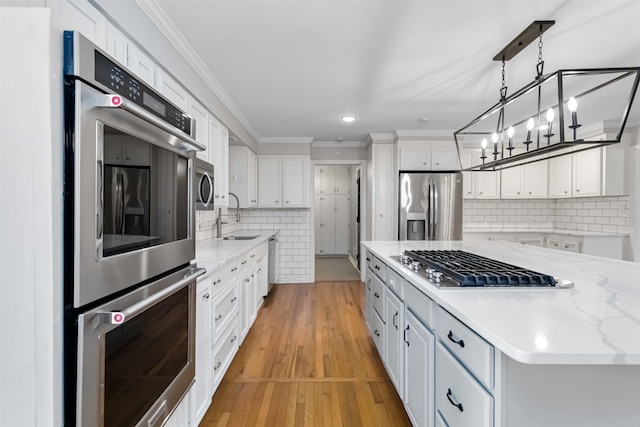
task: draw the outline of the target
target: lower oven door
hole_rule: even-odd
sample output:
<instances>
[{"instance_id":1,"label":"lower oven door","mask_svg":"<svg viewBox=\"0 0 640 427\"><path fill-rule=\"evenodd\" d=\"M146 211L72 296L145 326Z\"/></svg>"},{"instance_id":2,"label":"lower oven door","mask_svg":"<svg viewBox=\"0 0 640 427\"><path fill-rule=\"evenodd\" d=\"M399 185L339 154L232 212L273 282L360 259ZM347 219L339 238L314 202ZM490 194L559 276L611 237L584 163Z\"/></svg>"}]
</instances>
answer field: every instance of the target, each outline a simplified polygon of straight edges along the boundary
<instances>
[{"instance_id":1,"label":"lower oven door","mask_svg":"<svg viewBox=\"0 0 640 427\"><path fill-rule=\"evenodd\" d=\"M176 407L194 381L195 375L194 357L195 351L195 310L196 278L204 273L204 269L186 268L78 316L78 331L76 417L76 426L161 426Z\"/></svg>"}]
</instances>

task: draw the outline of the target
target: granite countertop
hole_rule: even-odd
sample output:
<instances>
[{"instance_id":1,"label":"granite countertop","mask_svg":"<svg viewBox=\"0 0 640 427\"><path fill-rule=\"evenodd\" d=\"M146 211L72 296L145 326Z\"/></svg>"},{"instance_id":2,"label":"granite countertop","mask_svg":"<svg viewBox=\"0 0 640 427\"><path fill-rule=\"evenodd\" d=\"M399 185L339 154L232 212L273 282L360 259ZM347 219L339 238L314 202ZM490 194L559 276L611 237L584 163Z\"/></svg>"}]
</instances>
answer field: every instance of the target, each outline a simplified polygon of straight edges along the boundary
<instances>
[{"instance_id":1,"label":"granite countertop","mask_svg":"<svg viewBox=\"0 0 640 427\"><path fill-rule=\"evenodd\" d=\"M640 365L640 264L513 243L498 241L476 242L433 242L390 242L363 242L364 246L441 306L447 310L512 359L524 363L536 364L621 365ZM480 288L474 289L441 289L389 257L408 249L460 249L574 282L574 287L567 289Z\"/></svg>"},{"instance_id":2,"label":"granite countertop","mask_svg":"<svg viewBox=\"0 0 640 427\"><path fill-rule=\"evenodd\" d=\"M208 271L201 277L206 277L214 271L221 267L232 259L262 244L267 241L273 236L278 236L279 230L243 230L235 232L229 234L233 236L259 236L254 239L248 240L225 240L222 238L215 238L207 239L196 242L196 262L199 267L204 268Z\"/></svg>"},{"instance_id":3,"label":"granite countertop","mask_svg":"<svg viewBox=\"0 0 640 427\"><path fill-rule=\"evenodd\" d=\"M599 232L595 231L562 229L554 228L465 228L462 234L485 234L514 233L523 234L527 233L554 234L582 237L588 236L589 237L614 237L618 236L621 237L628 236L628 234L622 233Z\"/></svg>"}]
</instances>

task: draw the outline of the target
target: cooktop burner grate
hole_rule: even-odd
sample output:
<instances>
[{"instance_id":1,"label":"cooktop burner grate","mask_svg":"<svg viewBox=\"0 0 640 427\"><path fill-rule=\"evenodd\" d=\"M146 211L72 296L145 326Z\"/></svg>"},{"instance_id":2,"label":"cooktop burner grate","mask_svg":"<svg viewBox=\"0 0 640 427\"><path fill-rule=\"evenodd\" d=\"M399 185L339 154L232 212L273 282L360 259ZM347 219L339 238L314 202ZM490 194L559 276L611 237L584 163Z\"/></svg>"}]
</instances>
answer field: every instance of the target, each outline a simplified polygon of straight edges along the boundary
<instances>
[{"instance_id":1,"label":"cooktop burner grate","mask_svg":"<svg viewBox=\"0 0 640 427\"><path fill-rule=\"evenodd\" d=\"M552 276L540 273L463 251L457 250L430 250L428 251L406 251L405 254L415 261L439 271L455 281L461 286L533 286L537 287L556 286L556 279Z\"/></svg>"}]
</instances>

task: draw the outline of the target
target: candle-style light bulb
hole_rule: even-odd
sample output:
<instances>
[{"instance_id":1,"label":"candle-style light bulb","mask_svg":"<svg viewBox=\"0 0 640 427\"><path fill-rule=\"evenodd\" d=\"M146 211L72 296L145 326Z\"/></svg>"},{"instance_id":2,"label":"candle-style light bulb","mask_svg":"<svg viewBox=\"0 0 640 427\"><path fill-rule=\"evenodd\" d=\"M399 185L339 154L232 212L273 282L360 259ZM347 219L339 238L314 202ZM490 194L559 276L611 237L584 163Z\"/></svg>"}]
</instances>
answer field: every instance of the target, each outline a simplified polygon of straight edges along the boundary
<instances>
[{"instance_id":1,"label":"candle-style light bulb","mask_svg":"<svg viewBox=\"0 0 640 427\"><path fill-rule=\"evenodd\" d=\"M495 132L494 132L491 137L491 139L493 143L493 151L494 157L497 157L498 151L497 146L498 138L498 134Z\"/></svg>"},{"instance_id":2,"label":"candle-style light bulb","mask_svg":"<svg viewBox=\"0 0 640 427\"><path fill-rule=\"evenodd\" d=\"M487 139L485 138L483 138L481 143L482 151L481 157L484 164L484 160L486 157L486 153Z\"/></svg>"},{"instance_id":3,"label":"candle-style light bulb","mask_svg":"<svg viewBox=\"0 0 640 427\"><path fill-rule=\"evenodd\" d=\"M546 119L549 125L552 123L555 117L555 114L552 108L550 108L549 110L548 108L546 115Z\"/></svg>"},{"instance_id":4,"label":"candle-style light bulb","mask_svg":"<svg viewBox=\"0 0 640 427\"><path fill-rule=\"evenodd\" d=\"M535 125L535 122L533 118L530 118L527 122L526 129L527 127L526 142L529 142L531 139L531 133Z\"/></svg>"},{"instance_id":5,"label":"candle-style light bulb","mask_svg":"<svg viewBox=\"0 0 640 427\"><path fill-rule=\"evenodd\" d=\"M511 150L512 150L513 146L513 138L515 131L513 126L510 126L507 131L508 139L508 149Z\"/></svg>"},{"instance_id":6,"label":"candle-style light bulb","mask_svg":"<svg viewBox=\"0 0 640 427\"><path fill-rule=\"evenodd\" d=\"M570 97L568 101L567 106L570 112L571 112L571 116L572 124L568 127L573 130L573 139L576 140L576 134L577 128L581 127L582 126L578 123L577 114L577 109L578 105L577 101L574 97Z\"/></svg>"}]
</instances>

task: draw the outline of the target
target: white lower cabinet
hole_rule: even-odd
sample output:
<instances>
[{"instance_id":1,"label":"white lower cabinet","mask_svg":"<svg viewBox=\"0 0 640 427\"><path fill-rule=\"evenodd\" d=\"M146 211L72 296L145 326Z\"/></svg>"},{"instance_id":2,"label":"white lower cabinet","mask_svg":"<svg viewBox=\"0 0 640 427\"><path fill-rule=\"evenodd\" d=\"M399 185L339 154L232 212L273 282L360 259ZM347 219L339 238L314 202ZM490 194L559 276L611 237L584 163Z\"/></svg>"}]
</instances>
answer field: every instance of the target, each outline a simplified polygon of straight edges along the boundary
<instances>
[{"instance_id":1,"label":"white lower cabinet","mask_svg":"<svg viewBox=\"0 0 640 427\"><path fill-rule=\"evenodd\" d=\"M209 332L211 325L211 288L212 278L210 276L198 282L197 286L196 305L196 325L195 382L190 390L191 422L192 425L198 425L206 412L211 402L212 393L211 390L211 363L210 363L212 340L212 336Z\"/></svg>"},{"instance_id":2,"label":"white lower cabinet","mask_svg":"<svg viewBox=\"0 0 640 427\"><path fill-rule=\"evenodd\" d=\"M366 272L365 283L365 314L364 312L366 323L371 330L371 314L373 309L372 306L372 285L371 285L373 274L370 269L367 268Z\"/></svg>"},{"instance_id":3,"label":"white lower cabinet","mask_svg":"<svg viewBox=\"0 0 640 427\"><path fill-rule=\"evenodd\" d=\"M413 425L417 427L434 426L434 400L433 396L434 382L434 334L409 310L405 310L405 326L403 331L404 349L405 375L404 402L406 411Z\"/></svg>"},{"instance_id":4,"label":"white lower cabinet","mask_svg":"<svg viewBox=\"0 0 640 427\"><path fill-rule=\"evenodd\" d=\"M391 380L399 394L401 399L403 398L404 372L403 342L404 320L404 305L400 299L387 287L385 302L386 307L385 338L385 358L384 362Z\"/></svg>"},{"instance_id":5,"label":"white lower cabinet","mask_svg":"<svg viewBox=\"0 0 640 427\"><path fill-rule=\"evenodd\" d=\"M493 398L460 363L454 357L441 342L437 340L435 362L437 367L436 371L435 390L436 409L442 416L448 427L485 426L493 426Z\"/></svg>"},{"instance_id":6,"label":"white lower cabinet","mask_svg":"<svg viewBox=\"0 0 640 427\"><path fill-rule=\"evenodd\" d=\"M229 323L216 344L213 350L213 355L212 359L213 367L213 391L214 393L221 381L223 376L230 364L237 351L239 334L238 327L238 316L234 316L236 317Z\"/></svg>"},{"instance_id":7,"label":"white lower cabinet","mask_svg":"<svg viewBox=\"0 0 640 427\"><path fill-rule=\"evenodd\" d=\"M448 427L441 413L437 411L436 414L435 427Z\"/></svg>"}]
</instances>

